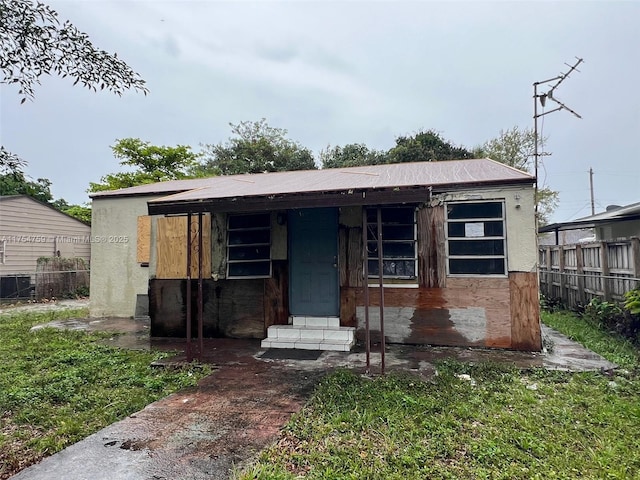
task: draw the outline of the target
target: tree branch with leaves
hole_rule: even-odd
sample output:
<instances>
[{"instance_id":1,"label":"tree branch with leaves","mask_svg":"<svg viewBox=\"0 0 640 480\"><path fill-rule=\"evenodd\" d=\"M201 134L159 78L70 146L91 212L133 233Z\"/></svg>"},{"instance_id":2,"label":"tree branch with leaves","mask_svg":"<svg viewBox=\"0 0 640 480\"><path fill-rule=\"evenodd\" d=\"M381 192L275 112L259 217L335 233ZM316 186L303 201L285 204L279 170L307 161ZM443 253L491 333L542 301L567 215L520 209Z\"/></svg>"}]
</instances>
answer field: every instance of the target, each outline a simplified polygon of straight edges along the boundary
<instances>
[{"instance_id":1,"label":"tree branch with leaves","mask_svg":"<svg viewBox=\"0 0 640 480\"><path fill-rule=\"evenodd\" d=\"M526 172L531 172L536 140L532 129L521 130L516 125L512 128L507 130L501 130L497 137L489 140L474 150L474 156L489 158ZM559 193L539 183L536 201L538 209L538 219L541 225L547 224L558 203Z\"/></svg>"},{"instance_id":2,"label":"tree branch with leaves","mask_svg":"<svg viewBox=\"0 0 640 480\"><path fill-rule=\"evenodd\" d=\"M111 190L164 181L189 178L193 177L192 171L198 166L198 159L200 155L191 151L191 146L178 145L174 147L164 146L156 146L136 138L119 139L111 148L115 157L121 160L120 165L128 167L135 167L134 171L109 174L102 177L98 183L90 182L89 192Z\"/></svg>"},{"instance_id":3,"label":"tree branch with leaves","mask_svg":"<svg viewBox=\"0 0 640 480\"><path fill-rule=\"evenodd\" d=\"M146 94L148 90L143 79L115 54L111 54L94 46L89 39L87 34L80 31L69 21L60 21L56 11L43 3L26 0L0 0L0 74L2 83L19 86L18 94L22 103L35 97L35 88L40 82L41 75L56 75L73 79L75 83L95 91L105 89L120 95L130 88ZM15 171L24 166L24 161L4 148L0 148L0 171L4 170Z\"/></svg>"}]
</instances>

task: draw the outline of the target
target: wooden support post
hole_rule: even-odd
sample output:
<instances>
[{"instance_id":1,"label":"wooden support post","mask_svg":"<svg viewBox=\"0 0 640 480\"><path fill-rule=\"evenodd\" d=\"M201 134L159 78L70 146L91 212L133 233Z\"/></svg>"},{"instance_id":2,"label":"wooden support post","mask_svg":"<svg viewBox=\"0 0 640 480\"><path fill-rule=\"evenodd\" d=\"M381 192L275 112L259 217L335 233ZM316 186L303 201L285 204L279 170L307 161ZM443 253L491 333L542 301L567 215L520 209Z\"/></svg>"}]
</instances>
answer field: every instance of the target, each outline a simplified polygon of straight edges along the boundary
<instances>
[{"instance_id":1,"label":"wooden support post","mask_svg":"<svg viewBox=\"0 0 640 480\"><path fill-rule=\"evenodd\" d=\"M552 256L551 247L547 245L546 250L546 292L546 296L550 298L552 294L552 284L553 280L552 269Z\"/></svg>"},{"instance_id":2,"label":"wooden support post","mask_svg":"<svg viewBox=\"0 0 640 480\"><path fill-rule=\"evenodd\" d=\"M602 281L602 285L603 301L610 301L611 297L609 281L609 276L610 274L608 260L608 243L603 240L600 244L600 254Z\"/></svg>"},{"instance_id":3,"label":"wooden support post","mask_svg":"<svg viewBox=\"0 0 640 480\"><path fill-rule=\"evenodd\" d=\"M631 266L633 270L633 278L640 278L640 238L636 237L633 237L630 239L631 243L632 261ZM640 287L640 284L636 283L636 287Z\"/></svg>"},{"instance_id":4,"label":"wooden support post","mask_svg":"<svg viewBox=\"0 0 640 480\"><path fill-rule=\"evenodd\" d=\"M558 246L559 268L559 273L560 273L559 277L560 299L562 304L566 304L567 295L565 289L566 284L565 277L565 258L564 246Z\"/></svg>"},{"instance_id":5,"label":"wooden support post","mask_svg":"<svg viewBox=\"0 0 640 480\"><path fill-rule=\"evenodd\" d=\"M584 266L584 262L582 250L582 246L577 243L575 252L576 256L576 267L577 279L576 283L577 287L577 302L581 305L585 305L586 301L585 289Z\"/></svg>"}]
</instances>

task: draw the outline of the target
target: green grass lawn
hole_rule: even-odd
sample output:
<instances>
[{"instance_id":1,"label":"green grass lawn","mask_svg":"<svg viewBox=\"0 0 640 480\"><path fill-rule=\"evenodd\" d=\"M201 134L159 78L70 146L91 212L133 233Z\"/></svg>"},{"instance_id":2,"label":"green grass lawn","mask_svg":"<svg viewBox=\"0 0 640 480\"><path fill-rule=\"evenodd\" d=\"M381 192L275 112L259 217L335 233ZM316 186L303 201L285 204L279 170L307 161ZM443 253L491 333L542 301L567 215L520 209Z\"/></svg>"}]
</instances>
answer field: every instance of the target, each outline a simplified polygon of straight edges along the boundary
<instances>
[{"instance_id":1,"label":"green grass lawn","mask_svg":"<svg viewBox=\"0 0 640 480\"><path fill-rule=\"evenodd\" d=\"M209 370L197 369L155 369L150 367L151 362L168 354L166 353L122 350L104 345L98 342L110 334L63 331L48 328L33 332L29 331L32 326L56 319L87 316L87 309L55 312L3 314L0 318L0 430L0 479L5 479L11 474L81 439L111 423L139 410L151 402L182 388L193 385Z\"/></svg>"},{"instance_id":2,"label":"green grass lawn","mask_svg":"<svg viewBox=\"0 0 640 480\"><path fill-rule=\"evenodd\" d=\"M609 376L598 373L578 373L552 372L541 369L522 371L506 365L486 364L472 366L450 361L437 364L438 375L426 382L408 375L391 375L369 379L348 371L340 371L324 378L308 405L287 424L280 441L261 454L259 461L238 475L242 479L290 479L302 477L312 479L459 479L640 478L640 383L637 352L620 338L602 332L586 335L599 339L589 345L611 360L623 364L626 369ZM564 324L580 323L574 318L569 322L563 313L545 315L545 320L559 328Z\"/></svg>"}]
</instances>

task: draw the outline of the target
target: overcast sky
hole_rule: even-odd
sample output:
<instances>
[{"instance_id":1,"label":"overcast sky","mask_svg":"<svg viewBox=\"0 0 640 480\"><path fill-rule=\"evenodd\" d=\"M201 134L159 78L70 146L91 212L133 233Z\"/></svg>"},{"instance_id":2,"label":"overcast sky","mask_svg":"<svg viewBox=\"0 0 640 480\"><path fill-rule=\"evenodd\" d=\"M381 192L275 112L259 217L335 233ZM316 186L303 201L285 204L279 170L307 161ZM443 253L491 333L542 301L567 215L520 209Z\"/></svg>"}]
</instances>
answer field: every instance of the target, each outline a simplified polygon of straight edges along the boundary
<instances>
[{"instance_id":1,"label":"overcast sky","mask_svg":"<svg viewBox=\"0 0 640 480\"><path fill-rule=\"evenodd\" d=\"M364 143L379 150L392 147L397 136L433 128L455 144L472 148L512 127L533 127L533 84L567 71L579 56L585 61L556 91L556 96L584 118L578 119L565 110L546 115L540 123L544 137L548 137L540 180L560 194L560 205L552 220L564 221L590 214L589 168L593 167L596 213L608 205L639 202L640 164L635 150L640 134L640 2L433 2L427 1L271 2L61 0L47 2L89 36L97 47L116 53L146 80L151 93L146 96L131 91L120 97L106 92L94 93L61 79L47 77L37 89L35 101L22 104L15 88L1 85L1 144L28 161L27 175L51 179L53 195L74 203L86 203L88 183L120 168L109 147L119 138L136 137L160 145L190 145L198 152L200 144L224 142L231 135L229 123L266 118L271 126L287 129L290 137L317 153L329 144Z\"/></svg>"}]
</instances>

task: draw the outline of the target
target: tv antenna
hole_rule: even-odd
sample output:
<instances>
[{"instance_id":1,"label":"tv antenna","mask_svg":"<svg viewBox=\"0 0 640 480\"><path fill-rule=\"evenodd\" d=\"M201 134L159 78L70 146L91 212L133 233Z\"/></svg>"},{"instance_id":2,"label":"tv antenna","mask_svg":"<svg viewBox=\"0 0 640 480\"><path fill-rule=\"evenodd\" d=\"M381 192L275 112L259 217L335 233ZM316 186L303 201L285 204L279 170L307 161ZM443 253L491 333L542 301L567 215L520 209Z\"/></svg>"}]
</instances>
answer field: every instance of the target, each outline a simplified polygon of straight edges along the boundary
<instances>
[{"instance_id":1,"label":"tv antenna","mask_svg":"<svg viewBox=\"0 0 640 480\"><path fill-rule=\"evenodd\" d=\"M581 116L558 99L555 95L555 91L560 84L574 71L580 71L576 69L583 59L576 57L577 61L573 65L565 64L570 69L565 73L561 73L554 77L542 81L534 82L533 87L534 93L533 97L534 103L534 165L536 182L535 183L535 204L536 222L538 215L538 170L540 154L538 148L538 119L551 113L562 110L566 110L578 118L582 118ZM538 114L538 102L544 108L548 99L559 105L555 108ZM555 82L546 93L538 93L538 85L550 84Z\"/></svg>"}]
</instances>

